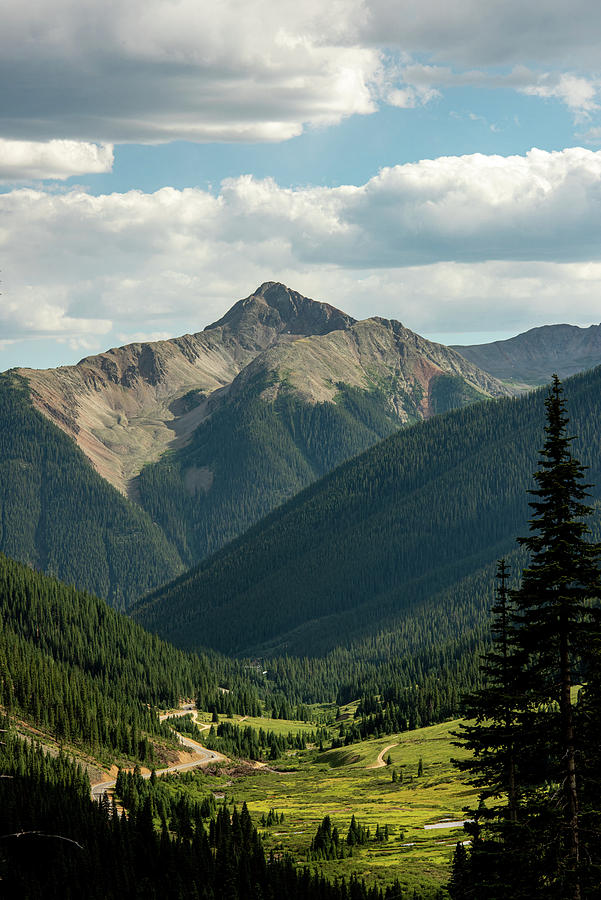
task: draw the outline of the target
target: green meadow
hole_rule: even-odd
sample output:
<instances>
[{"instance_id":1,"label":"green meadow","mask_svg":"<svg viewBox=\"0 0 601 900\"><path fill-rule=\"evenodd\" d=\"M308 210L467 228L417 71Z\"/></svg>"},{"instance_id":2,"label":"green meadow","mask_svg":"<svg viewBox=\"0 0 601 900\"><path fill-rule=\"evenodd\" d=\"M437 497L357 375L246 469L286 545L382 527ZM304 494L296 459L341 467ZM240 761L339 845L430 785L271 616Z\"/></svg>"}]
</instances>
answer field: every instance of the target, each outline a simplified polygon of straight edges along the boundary
<instances>
[{"instance_id":1,"label":"green meadow","mask_svg":"<svg viewBox=\"0 0 601 900\"><path fill-rule=\"evenodd\" d=\"M452 733L460 723L455 721L372 740L320 753L315 749L289 753L282 759L251 771L225 767L218 776L197 772L173 782L173 790L183 790L200 798L210 791L231 804L247 803L254 822L261 830L267 851L292 852L300 864L319 869L332 878L357 874L371 883L388 884L398 878L405 890L429 888L434 898L448 879L451 856L457 841L465 839L463 829L446 827L431 829L424 827L446 821L460 822L464 817L463 808L473 797L473 790L462 783L450 760L464 755L463 749L453 746ZM353 856L339 860L311 861L307 854L318 825L327 814L345 839L352 815L374 835L376 826L388 826L389 840L353 848ZM284 720L246 719L240 723L268 729L277 725L285 732L298 730L301 724L309 731L313 726ZM261 827L261 819L271 808L284 815L283 821L268 828ZM371 769L383 750L391 764ZM393 770L397 773L397 782L392 781ZM418 775L421 758L422 774Z\"/></svg>"}]
</instances>

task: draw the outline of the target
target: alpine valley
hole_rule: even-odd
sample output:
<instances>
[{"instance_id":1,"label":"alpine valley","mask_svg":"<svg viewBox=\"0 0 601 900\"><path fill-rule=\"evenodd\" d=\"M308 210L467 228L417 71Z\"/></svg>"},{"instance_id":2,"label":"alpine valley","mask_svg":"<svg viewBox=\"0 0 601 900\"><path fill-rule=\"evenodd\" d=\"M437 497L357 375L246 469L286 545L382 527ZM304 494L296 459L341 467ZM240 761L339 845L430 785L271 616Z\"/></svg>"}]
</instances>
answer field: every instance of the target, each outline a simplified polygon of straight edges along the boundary
<instances>
[{"instance_id":1,"label":"alpine valley","mask_svg":"<svg viewBox=\"0 0 601 900\"><path fill-rule=\"evenodd\" d=\"M484 398L510 395L510 389L448 348L423 339L396 322L376 318L358 322L329 305L309 300L280 284L266 283L203 332L153 344L135 344L82 360L78 365L50 370L13 369L0 379L1 427L0 495L3 511L0 551L94 592L121 607L214 552L287 499L338 465L403 426Z\"/></svg>"},{"instance_id":2,"label":"alpine valley","mask_svg":"<svg viewBox=\"0 0 601 900\"><path fill-rule=\"evenodd\" d=\"M167 898L193 900L487 900L577 897L592 900L598 887L599 733L600 686L597 557L601 532L601 326L548 325L496 344L450 348L427 340L393 319L354 317L275 282L266 282L203 331L153 343L129 344L57 369L12 368L0 375L0 887L9 898ZM563 760L575 757L584 774L575 791L582 811L583 862L574 863L562 804ZM558 622L565 621L576 662L568 680L552 666ZM507 846L522 860L537 860L529 879L503 895ZM565 617L556 607L568 568L570 605ZM572 714L579 743L562 744Z\"/></svg>"}]
</instances>

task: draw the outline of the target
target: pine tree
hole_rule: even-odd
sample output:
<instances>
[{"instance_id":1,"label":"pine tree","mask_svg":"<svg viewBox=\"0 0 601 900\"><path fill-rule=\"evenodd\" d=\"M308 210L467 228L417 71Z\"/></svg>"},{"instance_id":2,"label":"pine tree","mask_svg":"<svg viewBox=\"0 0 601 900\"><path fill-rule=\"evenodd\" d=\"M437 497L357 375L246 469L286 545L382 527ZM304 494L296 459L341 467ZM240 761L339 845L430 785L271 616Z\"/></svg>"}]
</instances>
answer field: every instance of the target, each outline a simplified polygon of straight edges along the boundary
<instances>
[{"instance_id":1,"label":"pine tree","mask_svg":"<svg viewBox=\"0 0 601 900\"><path fill-rule=\"evenodd\" d=\"M467 852L463 844L460 841L456 846L455 852L453 858L451 878L448 887L449 894L452 900L465 900L472 883L470 868L467 857Z\"/></svg>"},{"instance_id":2,"label":"pine tree","mask_svg":"<svg viewBox=\"0 0 601 900\"><path fill-rule=\"evenodd\" d=\"M474 758L460 765L480 789L480 806L474 813L472 850L468 858L474 898L519 897L572 900L597 896L591 869L599 863L597 824L598 811L582 791L579 766L592 784L599 728L595 714L599 707L598 670L592 648L599 648L599 617L590 602L601 597L600 545L587 540L589 530L584 520L592 511L585 501L589 485L584 483L584 468L572 455L565 404L559 379L555 376L545 404L547 413L546 437L532 489L530 536L517 539L530 553L519 589L509 593L513 611L508 607L507 572L502 562L498 574L500 585L493 624L494 646L483 662L488 685L471 699L470 711L476 722L460 731L463 744L474 752ZM579 713L573 704L572 689L589 662L591 680ZM579 806L584 796L587 807L587 829L583 835ZM589 750L583 765L581 748Z\"/></svg>"},{"instance_id":3,"label":"pine tree","mask_svg":"<svg viewBox=\"0 0 601 900\"><path fill-rule=\"evenodd\" d=\"M568 419L560 380L555 376L545 405L547 412L546 438L538 470L534 476L537 486L532 490L530 536L518 540L530 552L530 561L523 573L520 589L512 594L517 608L518 640L527 663L524 688L537 730L548 741L549 755L547 772L539 763L537 769L543 798L542 822L558 813L559 835L555 845L555 872L550 872L548 890L564 900L581 898L582 860L578 796L577 743L572 688L582 666L582 652L595 638L597 627L590 606L591 599L601 597L601 579L599 565L601 546L586 539L590 529L583 520L593 509L584 502L590 485L584 484L584 467L571 454L572 437L567 434ZM552 786L544 797L543 777Z\"/></svg>"},{"instance_id":4,"label":"pine tree","mask_svg":"<svg viewBox=\"0 0 601 900\"><path fill-rule=\"evenodd\" d=\"M479 789L477 807L465 809L471 820L466 828L473 838L470 865L478 883L473 896L495 900L505 898L509 887L508 880L519 867L515 865L507 872L506 857L512 847L515 853L519 846L517 748L521 740L523 723L521 712L523 701L520 682L521 657L516 647L517 639L508 588L509 570L503 558L498 564L496 576L498 584L491 627L493 646L483 657L481 667L485 682L484 687L466 699L467 723L455 734L460 740L456 743L471 751L473 755L464 760L455 760L454 764L467 774L467 780ZM511 897L529 897L530 878L518 877ZM465 854L463 847L460 852L463 867Z\"/></svg>"}]
</instances>

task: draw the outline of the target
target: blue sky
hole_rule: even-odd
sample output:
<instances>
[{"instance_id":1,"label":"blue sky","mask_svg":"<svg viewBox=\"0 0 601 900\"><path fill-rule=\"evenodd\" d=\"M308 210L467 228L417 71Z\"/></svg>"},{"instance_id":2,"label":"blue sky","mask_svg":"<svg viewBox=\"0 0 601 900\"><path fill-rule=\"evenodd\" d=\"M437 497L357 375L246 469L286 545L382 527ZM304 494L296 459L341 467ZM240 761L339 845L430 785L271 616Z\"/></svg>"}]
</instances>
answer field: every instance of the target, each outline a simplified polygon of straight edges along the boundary
<instances>
[{"instance_id":1,"label":"blue sky","mask_svg":"<svg viewBox=\"0 0 601 900\"><path fill-rule=\"evenodd\" d=\"M332 4L225 0L217 6L200 0L130 0L128 4L91 0L35 0L25 5L9 0L0 13L0 76L4 87L0 123L0 367L60 365L127 341L157 339L200 329L265 280L279 280L312 297L334 303L357 317L380 315L398 319L421 334L452 344L499 339L547 322L598 323L601 319L601 66L598 61L601 9L589 0L546 0L530 10L514 0L488 3L459 0L451 7L436 0L404 0L395 6L380 0L340 0Z\"/></svg>"}]
</instances>

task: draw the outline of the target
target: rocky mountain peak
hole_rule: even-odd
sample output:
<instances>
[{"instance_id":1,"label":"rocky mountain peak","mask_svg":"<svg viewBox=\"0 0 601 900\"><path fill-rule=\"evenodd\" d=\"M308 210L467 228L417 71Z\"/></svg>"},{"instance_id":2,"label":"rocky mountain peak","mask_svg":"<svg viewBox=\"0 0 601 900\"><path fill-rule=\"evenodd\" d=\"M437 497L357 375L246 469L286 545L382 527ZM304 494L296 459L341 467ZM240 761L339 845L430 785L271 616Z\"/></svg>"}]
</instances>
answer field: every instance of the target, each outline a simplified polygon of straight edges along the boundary
<instances>
[{"instance_id":1,"label":"rocky mountain peak","mask_svg":"<svg viewBox=\"0 0 601 900\"><path fill-rule=\"evenodd\" d=\"M329 304L310 299L278 282L266 282L261 285L249 296L239 301L220 319L207 327L206 332L220 327L229 331L235 331L238 337L245 333L248 339L256 338L256 333L268 328L274 331L274 337L280 335L301 336L328 333L332 331L348 329L355 323L355 319Z\"/></svg>"}]
</instances>

